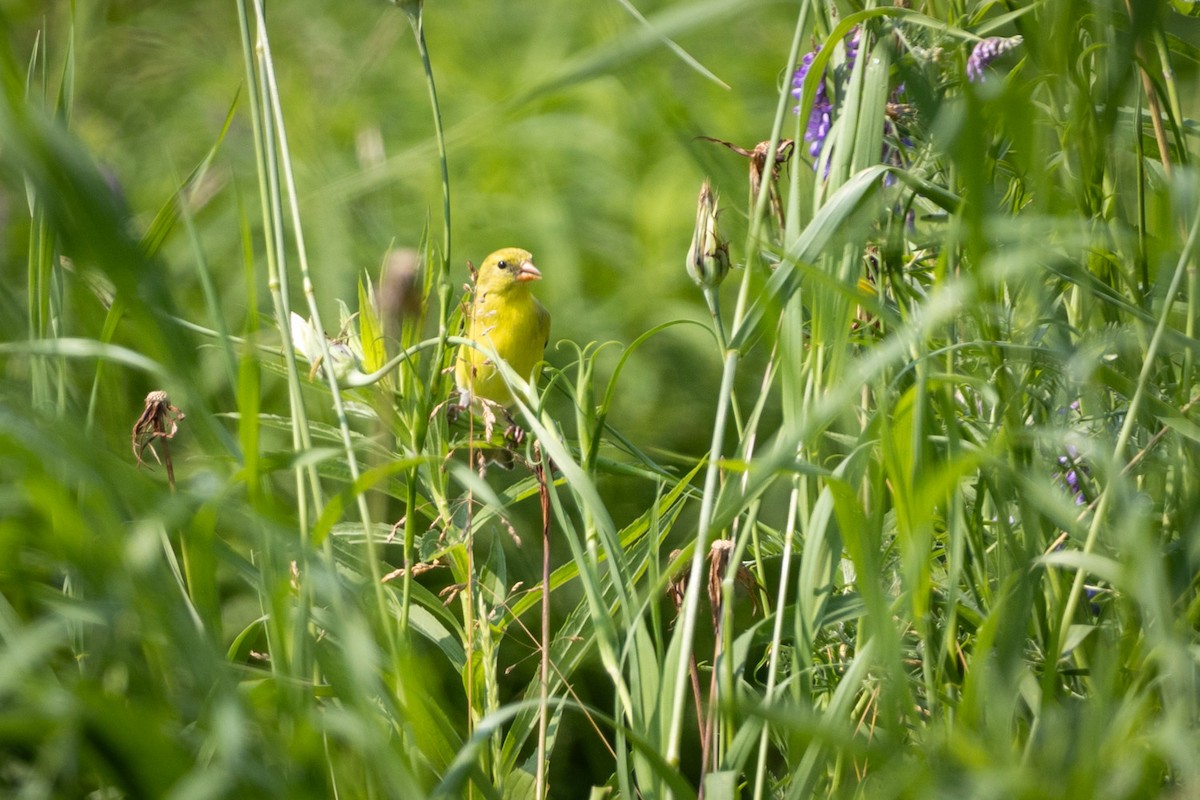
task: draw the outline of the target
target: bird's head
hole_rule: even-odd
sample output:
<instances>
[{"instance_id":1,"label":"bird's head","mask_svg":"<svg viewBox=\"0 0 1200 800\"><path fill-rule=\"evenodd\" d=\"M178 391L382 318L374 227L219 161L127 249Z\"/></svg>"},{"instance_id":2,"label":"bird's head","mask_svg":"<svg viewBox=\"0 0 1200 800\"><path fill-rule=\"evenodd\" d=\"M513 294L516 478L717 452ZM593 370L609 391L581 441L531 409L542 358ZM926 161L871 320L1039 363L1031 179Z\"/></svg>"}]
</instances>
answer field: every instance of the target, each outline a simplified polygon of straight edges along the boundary
<instances>
[{"instance_id":1,"label":"bird's head","mask_svg":"<svg viewBox=\"0 0 1200 800\"><path fill-rule=\"evenodd\" d=\"M533 264L532 255L527 251L517 248L505 248L494 252L485 259L478 271L476 281L476 290L503 292L519 286L524 288L529 282L541 279L541 273Z\"/></svg>"}]
</instances>

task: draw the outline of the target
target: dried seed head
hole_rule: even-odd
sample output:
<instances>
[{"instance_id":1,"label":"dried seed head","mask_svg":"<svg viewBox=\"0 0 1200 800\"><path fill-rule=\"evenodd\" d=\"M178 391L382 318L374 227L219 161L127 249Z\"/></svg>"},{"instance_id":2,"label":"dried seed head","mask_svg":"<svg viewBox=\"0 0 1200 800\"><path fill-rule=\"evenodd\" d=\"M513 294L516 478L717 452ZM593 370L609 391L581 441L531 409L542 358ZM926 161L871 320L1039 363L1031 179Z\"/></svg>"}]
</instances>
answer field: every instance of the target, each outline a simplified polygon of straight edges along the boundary
<instances>
[{"instance_id":1,"label":"dried seed head","mask_svg":"<svg viewBox=\"0 0 1200 800\"><path fill-rule=\"evenodd\" d=\"M712 543L709 554L709 574L708 591L713 620L714 631L719 629L723 599L722 582L728 571L734 550L733 540L719 539ZM736 584L746 591L754 613L758 612L758 598L757 593L760 587L758 581L744 564L738 563L734 579Z\"/></svg>"},{"instance_id":2,"label":"dried seed head","mask_svg":"<svg viewBox=\"0 0 1200 800\"><path fill-rule=\"evenodd\" d=\"M714 631L719 630L722 602L722 582L728 570L734 550L734 544L732 540L718 539L712 543L708 556L709 564L707 591L710 603ZM757 613L759 609L757 592L762 588L754 576L744 564L739 564L734 577L735 583L746 592L752 607L752 613ZM669 583L666 589L666 593L678 612L682 606L691 570L685 565L676 578ZM675 561L681 552L677 549L671 552L668 558L669 563Z\"/></svg>"},{"instance_id":3,"label":"dried seed head","mask_svg":"<svg viewBox=\"0 0 1200 800\"><path fill-rule=\"evenodd\" d=\"M695 228L687 256L686 265L688 273L699 286L706 288L716 288L728 273L730 266L728 243L720 238L717 226L717 214L718 197L712 190L710 181L706 179L701 188L698 198Z\"/></svg>"},{"instance_id":4,"label":"dried seed head","mask_svg":"<svg viewBox=\"0 0 1200 800\"><path fill-rule=\"evenodd\" d=\"M709 597L714 631L718 629L722 604L722 581L733 552L733 541L724 539L718 539L713 542L710 548L709 559L708 593Z\"/></svg>"},{"instance_id":5,"label":"dried seed head","mask_svg":"<svg viewBox=\"0 0 1200 800\"><path fill-rule=\"evenodd\" d=\"M411 575L415 577L443 566L442 564L437 562L431 563L420 562L414 565L411 570ZM402 567L392 571L381 577L380 582L386 583L403 577L410 571Z\"/></svg>"},{"instance_id":6,"label":"dried seed head","mask_svg":"<svg viewBox=\"0 0 1200 800\"><path fill-rule=\"evenodd\" d=\"M749 168L750 206L755 206L764 183L768 186L772 210L779 224L783 226L783 212L777 184L781 169L791 157L794 147L793 139L781 139L777 144L774 154L770 154L769 141L762 141L751 150L747 150L728 141L708 136L702 136L698 138L719 144L738 154L748 158Z\"/></svg>"},{"instance_id":7,"label":"dried seed head","mask_svg":"<svg viewBox=\"0 0 1200 800\"><path fill-rule=\"evenodd\" d=\"M178 430L178 425L186 416L181 410L171 404L166 392L159 390L149 392L145 399L143 411L132 428L131 437L132 450L139 467L145 463L142 456L146 449L166 468L169 484L174 488L173 466L167 441L173 439ZM159 440L164 450L161 459L154 445L155 439Z\"/></svg>"}]
</instances>

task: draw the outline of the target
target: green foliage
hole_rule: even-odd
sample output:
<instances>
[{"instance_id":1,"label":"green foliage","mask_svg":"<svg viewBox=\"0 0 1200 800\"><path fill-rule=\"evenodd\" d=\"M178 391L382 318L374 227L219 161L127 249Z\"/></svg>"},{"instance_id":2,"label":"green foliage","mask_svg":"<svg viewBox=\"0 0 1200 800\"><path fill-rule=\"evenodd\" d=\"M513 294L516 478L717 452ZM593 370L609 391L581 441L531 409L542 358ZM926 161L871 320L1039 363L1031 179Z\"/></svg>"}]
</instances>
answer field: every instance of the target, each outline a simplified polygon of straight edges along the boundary
<instances>
[{"instance_id":1,"label":"green foliage","mask_svg":"<svg viewBox=\"0 0 1200 800\"><path fill-rule=\"evenodd\" d=\"M0 793L22 797L776 797L1185 798L1200 792L1198 626L1200 174L1195 170L1199 29L1186 3L761 3L748 0L589 4L271 4L214 5L8 8L0 64L0 256L8 292L0 301ZM466 261L509 244L532 249L546 277L537 288L555 321L538 386L499 363L515 405L471 414L452 395ZM526 433L517 445L502 435L511 420Z\"/></svg>"}]
</instances>

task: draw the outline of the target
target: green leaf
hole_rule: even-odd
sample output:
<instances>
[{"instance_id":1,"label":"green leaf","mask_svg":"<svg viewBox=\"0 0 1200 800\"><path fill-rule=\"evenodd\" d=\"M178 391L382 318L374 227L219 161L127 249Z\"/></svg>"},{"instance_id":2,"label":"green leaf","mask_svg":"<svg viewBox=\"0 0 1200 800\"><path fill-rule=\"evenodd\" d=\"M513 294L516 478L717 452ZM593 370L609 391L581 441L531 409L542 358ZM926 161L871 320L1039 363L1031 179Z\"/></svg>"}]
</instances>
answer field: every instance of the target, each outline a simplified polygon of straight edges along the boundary
<instances>
[{"instance_id":1,"label":"green leaf","mask_svg":"<svg viewBox=\"0 0 1200 800\"><path fill-rule=\"evenodd\" d=\"M369 276L361 277L358 283L358 309L359 333L363 358L363 371L370 374L381 368L387 362L387 354L382 326L378 316L373 298L374 294L371 288Z\"/></svg>"}]
</instances>

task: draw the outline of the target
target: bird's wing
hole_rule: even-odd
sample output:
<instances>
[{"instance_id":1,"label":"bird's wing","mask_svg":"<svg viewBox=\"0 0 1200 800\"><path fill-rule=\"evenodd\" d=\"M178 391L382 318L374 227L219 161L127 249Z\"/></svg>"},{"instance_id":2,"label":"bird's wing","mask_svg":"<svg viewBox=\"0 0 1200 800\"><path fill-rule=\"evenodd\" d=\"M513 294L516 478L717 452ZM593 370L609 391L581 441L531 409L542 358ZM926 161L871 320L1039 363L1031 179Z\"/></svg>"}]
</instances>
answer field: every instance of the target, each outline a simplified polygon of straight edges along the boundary
<instances>
[{"instance_id":1,"label":"bird's wing","mask_svg":"<svg viewBox=\"0 0 1200 800\"><path fill-rule=\"evenodd\" d=\"M537 317L539 338L543 341L543 352L549 341L551 319L550 314L539 301L537 304Z\"/></svg>"},{"instance_id":2,"label":"bird's wing","mask_svg":"<svg viewBox=\"0 0 1200 800\"><path fill-rule=\"evenodd\" d=\"M460 300L461 315L458 333L461 336L466 336L469 329L470 321L473 315L474 299L474 286L468 288Z\"/></svg>"}]
</instances>

